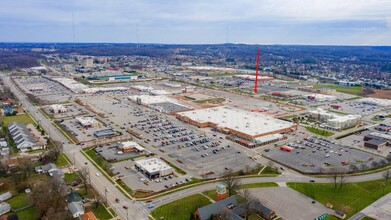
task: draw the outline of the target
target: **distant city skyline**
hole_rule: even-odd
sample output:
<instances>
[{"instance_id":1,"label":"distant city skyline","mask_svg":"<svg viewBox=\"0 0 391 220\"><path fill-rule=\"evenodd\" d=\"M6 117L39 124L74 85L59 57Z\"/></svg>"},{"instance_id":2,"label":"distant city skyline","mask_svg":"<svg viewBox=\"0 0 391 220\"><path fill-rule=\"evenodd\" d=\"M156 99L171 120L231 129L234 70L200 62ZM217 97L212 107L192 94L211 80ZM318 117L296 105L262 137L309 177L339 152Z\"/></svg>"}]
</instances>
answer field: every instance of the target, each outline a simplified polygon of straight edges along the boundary
<instances>
[{"instance_id":1,"label":"distant city skyline","mask_svg":"<svg viewBox=\"0 0 391 220\"><path fill-rule=\"evenodd\" d=\"M346 0L342 1L336 0L208 0L189 1L169 0L164 1L152 0L139 1L127 0L114 0L110 1L98 0L22 0L18 1L10 0L1 0L0 5L0 42L73 42L72 21L72 12L74 16L75 42L92 42L137 43L137 25L140 43L187 44L214 44L227 43L266 44L336 45L391 45L391 0Z\"/></svg>"}]
</instances>

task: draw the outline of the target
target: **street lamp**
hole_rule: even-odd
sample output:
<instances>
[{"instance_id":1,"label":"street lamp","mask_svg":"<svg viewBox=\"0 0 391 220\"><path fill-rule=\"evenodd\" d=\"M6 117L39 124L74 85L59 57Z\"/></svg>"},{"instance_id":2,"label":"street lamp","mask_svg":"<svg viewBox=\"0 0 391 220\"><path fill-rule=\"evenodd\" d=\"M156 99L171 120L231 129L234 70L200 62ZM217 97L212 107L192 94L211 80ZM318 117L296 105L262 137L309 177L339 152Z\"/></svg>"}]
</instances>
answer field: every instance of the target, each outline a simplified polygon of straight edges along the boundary
<instances>
[{"instance_id":1,"label":"street lamp","mask_svg":"<svg viewBox=\"0 0 391 220\"><path fill-rule=\"evenodd\" d=\"M105 201L107 204L108 199L107 201L107 194L109 191L109 190L106 186L105 189Z\"/></svg>"},{"instance_id":2,"label":"street lamp","mask_svg":"<svg viewBox=\"0 0 391 220\"><path fill-rule=\"evenodd\" d=\"M126 211L126 215L127 219L128 220L128 207L124 205L123 207Z\"/></svg>"}]
</instances>

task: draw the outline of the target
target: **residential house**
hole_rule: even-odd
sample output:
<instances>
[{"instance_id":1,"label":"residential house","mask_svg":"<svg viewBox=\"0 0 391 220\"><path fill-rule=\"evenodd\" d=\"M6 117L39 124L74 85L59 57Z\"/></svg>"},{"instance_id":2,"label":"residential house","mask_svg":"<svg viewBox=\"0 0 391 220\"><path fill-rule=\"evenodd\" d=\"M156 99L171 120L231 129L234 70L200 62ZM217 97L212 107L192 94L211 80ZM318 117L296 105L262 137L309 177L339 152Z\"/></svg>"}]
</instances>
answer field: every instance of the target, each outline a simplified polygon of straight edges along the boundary
<instances>
[{"instance_id":1,"label":"residential house","mask_svg":"<svg viewBox=\"0 0 391 220\"><path fill-rule=\"evenodd\" d=\"M4 202L0 204L0 215L2 215L10 211L11 209L10 205L7 203Z\"/></svg>"},{"instance_id":2,"label":"residential house","mask_svg":"<svg viewBox=\"0 0 391 220\"><path fill-rule=\"evenodd\" d=\"M25 152L29 150L44 149L45 146L43 145L38 144L35 139L31 134L31 133L25 124L13 122L13 123L9 124L8 126L8 130L10 135L14 142L15 142L16 146L20 151Z\"/></svg>"},{"instance_id":3,"label":"residential house","mask_svg":"<svg viewBox=\"0 0 391 220\"><path fill-rule=\"evenodd\" d=\"M72 192L67 195L68 208L74 218L76 218L85 213L81 196L77 193Z\"/></svg>"},{"instance_id":4,"label":"residential house","mask_svg":"<svg viewBox=\"0 0 391 220\"><path fill-rule=\"evenodd\" d=\"M0 138L0 155L3 156L9 155L10 150L7 142L5 139L6 138Z\"/></svg>"},{"instance_id":5,"label":"residential house","mask_svg":"<svg viewBox=\"0 0 391 220\"><path fill-rule=\"evenodd\" d=\"M38 173L46 173L50 175L50 176L55 178L59 177L59 179L63 179L64 177L64 176L63 172L59 169L58 169L56 165L52 163L48 163L48 164L40 166L35 167L35 171Z\"/></svg>"},{"instance_id":6,"label":"residential house","mask_svg":"<svg viewBox=\"0 0 391 220\"><path fill-rule=\"evenodd\" d=\"M82 202L71 202L73 203L68 203L68 208L74 218L76 218L85 213L84 208Z\"/></svg>"},{"instance_id":7,"label":"residential house","mask_svg":"<svg viewBox=\"0 0 391 220\"><path fill-rule=\"evenodd\" d=\"M242 205L238 205L236 198L232 196L225 199L219 201L215 203L199 208L198 208L194 214L194 219L207 220L211 219L224 220L220 213L224 212L226 216L229 215L231 220L243 220L246 214L246 210L244 209ZM274 219L276 216L275 212L264 206L258 202L250 209L248 214L256 214L260 216L264 219L269 220Z\"/></svg>"},{"instance_id":8,"label":"residential house","mask_svg":"<svg viewBox=\"0 0 391 220\"><path fill-rule=\"evenodd\" d=\"M12 194L9 192L7 192L0 195L0 202L3 202L11 198L12 198Z\"/></svg>"}]
</instances>

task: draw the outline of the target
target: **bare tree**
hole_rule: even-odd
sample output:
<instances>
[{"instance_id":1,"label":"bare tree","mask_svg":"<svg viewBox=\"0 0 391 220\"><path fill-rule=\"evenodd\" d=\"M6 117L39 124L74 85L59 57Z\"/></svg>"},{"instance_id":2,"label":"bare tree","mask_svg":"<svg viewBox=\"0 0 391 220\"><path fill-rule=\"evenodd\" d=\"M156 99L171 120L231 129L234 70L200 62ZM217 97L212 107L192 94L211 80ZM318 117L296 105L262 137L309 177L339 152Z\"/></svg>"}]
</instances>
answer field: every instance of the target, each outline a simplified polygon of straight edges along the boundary
<instances>
[{"instance_id":1,"label":"bare tree","mask_svg":"<svg viewBox=\"0 0 391 220\"><path fill-rule=\"evenodd\" d=\"M30 195L30 198L39 216L43 219L67 219L61 216L67 216L67 212L64 208L66 205L66 187L62 179L56 178L52 178L47 181L43 181L35 183L35 184ZM55 216L59 218L51 218Z\"/></svg>"},{"instance_id":2,"label":"bare tree","mask_svg":"<svg viewBox=\"0 0 391 220\"><path fill-rule=\"evenodd\" d=\"M227 171L223 177L222 183L224 184L228 192L228 197L234 195L239 188L240 183L240 179L235 176L234 175L231 171Z\"/></svg>"},{"instance_id":3,"label":"bare tree","mask_svg":"<svg viewBox=\"0 0 391 220\"><path fill-rule=\"evenodd\" d=\"M227 220L232 220L232 214L228 208L227 207L223 207L223 209L222 207L218 215L218 219Z\"/></svg>"},{"instance_id":4,"label":"bare tree","mask_svg":"<svg viewBox=\"0 0 391 220\"><path fill-rule=\"evenodd\" d=\"M339 176L339 189L341 190L343 186L345 186L347 184L347 180L346 171L340 171Z\"/></svg>"},{"instance_id":5,"label":"bare tree","mask_svg":"<svg viewBox=\"0 0 391 220\"><path fill-rule=\"evenodd\" d=\"M102 197L98 194L95 194L93 198L93 202L91 202L95 205L96 209L102 201Z\"/></svg>"},{"instance_id":6,"label":"bare tree","mask_svg":"<svg viewBox=\"0 0 391 220\"><path fill-rule=\"evenodd\" d=\"M90 177L90 173L88 167L82 167L80 171L80 177L81 179L85 190L85 194L87 194L88 186Z\"/></svg>"},{"instance_id":7,"label":"bare tree","mask_svg":"<svg viewBox=\"0 0 391 220\"><path fill-rule=\"evenodd\" d=\"M387 155L386 159L390 164L391 161L391 153Z\"/></svg>"},{"instance_id":8,"label":"bare tree","mask_svg":"<svg viewBox=\"0 0 391 220\"><path fill-rule=\"evenodd\" d=\"M244 212L245 219L248 220L248 219L250 215L252 210L254 210L255 207L257 203L260 203L260 201L252 196L249 190L248 189L244 189L246 190L243 190L243 197L246 201L241 207L243 208Z\"/></svg>"},{"instance_id":9,"label":"bare tree","mask_svg":"<svg viewBox=\"0 0 391 220\"><path fill-rule=\"evenodd\" d=\"M360 165L361 171L365 171L363 170L367 169L367 165L364 163Z\"/></svg>"},{"instance_id":10,"label":"bare tree","mask_svg":"<svg viewBox=\"0 0 391 220\"><path fill-rule=\"evenodd\" d=\"M385 171L382 175L385 180L386 185L387 184L389 179L391 176L391 170L386 170L388 171Z\"/></svg>"},{"instance_id":11,"label":"bare tree","mask_svg":"<svg viewBox=\"0 0 391 220\"><path fill-rule=\"evenodd\" d=\"M331 168L330 170L330 174L329 178L332 183L334 184L334 190L336 190L338 185L339 173L339 172L338 168Z\"/></svg>"},{"instance_id":12,"label":"bare tree","mask_svg":"<svg viewBox=\"0 0 391 220\"><path fill-rule=\"evenodd\" d=\"M382 166L386 165L387 161L383 159L379 161L380 166Z\"/></svg>"},{"instance_id":13,"label":"bare tree","mask_svg":"<svg viewBox=\"0 0 391 220\"><path fill-rule=\"evenodd\" d=\"M349 166L349 170L352 172L356 172L360 170L359 169L356 165L353 164Z\"/></svg>"},{"instance_id":14,"label":"bare tree","mask_svg":"<svg viewBox=\"0 0 391 220\"><path fill-rule=\"evenodd\" d=\"M374 160L375 161L372 161L371 165L374 169L375 168L379 166L379 163L378 162Z\"/></svg>"},{"instance_id":15,"label":"bare tree","mask_svg":"<svg viewBox=\"0 0 391 220\"><path fill-rule=\"evenodd\" d=\"M22 158L18 158L18 165L20 170L23 174L24 178L26 178L30 177L30 174L33 169L33 163L30 157L20 157Z\"/></svg>"}]
</instances>

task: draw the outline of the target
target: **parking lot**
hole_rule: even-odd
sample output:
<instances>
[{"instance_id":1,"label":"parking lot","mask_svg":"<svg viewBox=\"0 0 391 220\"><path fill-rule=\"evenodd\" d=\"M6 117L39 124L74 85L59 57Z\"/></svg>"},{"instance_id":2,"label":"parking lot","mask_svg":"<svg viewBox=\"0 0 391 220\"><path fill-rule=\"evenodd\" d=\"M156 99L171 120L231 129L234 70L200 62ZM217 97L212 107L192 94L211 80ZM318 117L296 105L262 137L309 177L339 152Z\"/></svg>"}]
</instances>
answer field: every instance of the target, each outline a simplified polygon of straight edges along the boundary
<instances>
[{"instance_id":1,"label":"parking lot","mask_svg":"<svg viewBox=\"0 0 391 220\"><path fill-rule=\"evenodd\" d=\"M54 82L42 77L14 77L15 81L21 89L28 93L30 93L34 95L40 95L59 94L68 94L71 92L63 86L58 83Z\"/></svg>"},{"instance_id":2,"label":"parking lot","mask_svg":"<svg viewBox=\"0 0 391 220\"><path fill-rule=\"evenodd\" d=\"M385 109L384 107L380 106L371 105L362 103L359 98L356 100L348 101L339 103L336 105L340 105L342 108L340 111L351 114L355 114L364 115L362 116L370 115L383 110Z\"/></svg>"},{"instance_id":3,"label":"parking lot","mask_svg":"<svg viewBox=\"0 0 391 220\"><path fill-rule=\"evenodd\" d=\"M332 214L334 211L317 202L312 204L312 199L290 188L286 187L265 187L267 188L249 189L250 193L256 197L263 204L267 207L276 212L277 215L283 219L289 220L306 219L314 219L319 216L323 214L328 213Z\"/></svg>"},{"instance_id":4,"label":"parking lot","mask_svg":"<svg viewBox=\"0 0 391 220\"><path fill-rule=\"evenodd\" d=\"M303 140L286 143L286 145L294 149L290 152L284 151L279 148L271 148L264 151L263 155L289 167L290 167L305 173L325 173L330 171L330 168L336 167L347 170L354 169L351 165L355 165L358 170L365 170L370 168L373 166L373 162L380 163L385 162L384 158L343 145L336 142L321 138L304 138Z\"/></svg>"}]
</instances>

